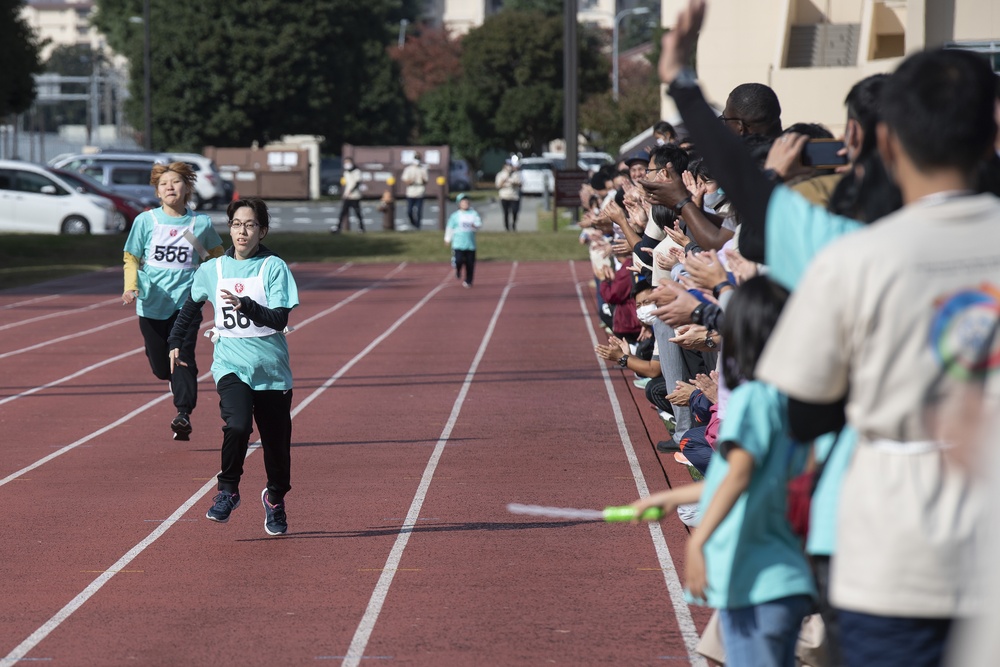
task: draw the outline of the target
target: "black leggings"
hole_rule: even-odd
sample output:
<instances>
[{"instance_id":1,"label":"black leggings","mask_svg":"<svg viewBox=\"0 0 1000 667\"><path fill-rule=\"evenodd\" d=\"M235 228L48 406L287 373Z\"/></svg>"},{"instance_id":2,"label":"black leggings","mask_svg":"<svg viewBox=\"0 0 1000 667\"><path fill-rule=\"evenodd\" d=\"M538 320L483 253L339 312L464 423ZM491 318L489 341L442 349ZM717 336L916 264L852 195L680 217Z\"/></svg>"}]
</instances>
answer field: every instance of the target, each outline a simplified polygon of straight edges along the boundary
<instances>
[{"instance_id":1,"label":"black leggings","mask_svg":"<svg viewBox=\"0 0 1000 667\"><path fill-rule=\"evenodd\" d=\"M191 413L197 405L197 383L198 371L195 355L195 349L201 322L200 316L187 330L183 343L180 348L179 359L188 366L176 365L172 375L170 371L168 336L178 315L176 311L170 318L163 320L139 317L139 328L144 340L146 355L153 373L158 379L170 381L174 405L178 412Z\"/></svg>"},{"instance_id":2,"label":"black leggings","mask_svg":"<svg viewBox=\"0 0 1000 667\"><path fill-rule=\"evenodd\" d=\"M290 459L292 390L254 390L233 374L228 374L219 380L217 387L220 398L220 411L224 421L221 460L221 471L218 476L218 489L238 493L243 467L255 421L259 430L267 478L268 500L274 504L279 503L290 489Z\"/></svg>"},{"instance_id":3,"label":"black leggings","mask_svg":"<svg viewBox=\"0 0 1000 667\"><path fill-rule=\"evenodd\" d=\"M501 199L501 203L504 216L504 226L507 231L516 231L517 217L518 217L520 201L518 200Z\"/></svg>"},{"instance_id":4,"label":"black leggings","mask_svg":"<svg viewBox=\"0 0 1000 667\"><path fill-rule=\"evenodd\" d=\"M337 231L350 231L350 212L353 210L358 219L359 231L364 232L365 231L363 218L360 205L360 200L352 199L343 199L339 219Z\"/></svg>"},{"instance_id":5,"label":"black leggings","mask_svg":"<svg viewBox=\"0 0 1000 667\"><path fill-rule=\"evenodd\" d=\"M453 251L453 265L456 270L456 277L462 279L462 268L465 267L465 275L464 282L471 285L473 282L476 259L476 250L459 250L457 249Z\"/></svg>"}]
</instances>

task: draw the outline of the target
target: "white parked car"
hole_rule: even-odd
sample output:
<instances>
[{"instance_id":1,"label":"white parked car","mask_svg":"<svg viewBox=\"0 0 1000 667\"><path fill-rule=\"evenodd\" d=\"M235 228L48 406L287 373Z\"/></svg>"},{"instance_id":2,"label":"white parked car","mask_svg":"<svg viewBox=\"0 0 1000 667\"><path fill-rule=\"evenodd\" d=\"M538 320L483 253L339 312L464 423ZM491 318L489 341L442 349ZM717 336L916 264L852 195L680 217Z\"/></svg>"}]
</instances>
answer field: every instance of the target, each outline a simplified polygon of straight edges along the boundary
<instances>
[{"instance_id":1,"label":"white parked car","mask_svg":"<svg viewBox=\"0 0 1000 667\"><path fill-rule=\"evenodd\" d=\"M39 165L13 160L0 160L0 231L75 234L104 234L117 233L119 229L115 221L115 206L110 200L100 196L78 191L76 187Z\"/></svg>"},{"instance_id":2,"label":"white parked car","mask_svg":"<svg viewBox=\"0 0 1000 667\"><path fill-rule=\"evenodd\" d=\"M521 189L521 194L543 194L546 190L550 193L554 192L555 182L554 161L548 158L528 157L520 160L520 171L522 184Z\"/></svg>"},{"instance_id":3,"label":"white parked car","mask_svg":"<svg viewBox=\"0 0 1000 667\"><path fill-rule=\"evenodd\" d=\"M169 155L172 161L180 161L188 163L196 173L195 192L190 205L195 209L202 208L211 209L225 206L228 202L221 175L216 165L211 159L199 154L191 153L170 153Z\"/></svg>"}]
</instances>

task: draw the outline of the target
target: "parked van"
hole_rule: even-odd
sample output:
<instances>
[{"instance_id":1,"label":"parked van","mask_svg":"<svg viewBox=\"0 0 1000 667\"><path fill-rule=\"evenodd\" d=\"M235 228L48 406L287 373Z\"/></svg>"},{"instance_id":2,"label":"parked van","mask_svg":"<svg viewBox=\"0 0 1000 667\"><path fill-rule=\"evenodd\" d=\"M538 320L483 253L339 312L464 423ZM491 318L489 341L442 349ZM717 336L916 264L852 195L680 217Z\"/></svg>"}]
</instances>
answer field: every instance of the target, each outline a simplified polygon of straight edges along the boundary
<instances>
[{"instance_id":1,"label":"parked van","mask_svg":"<svg viewBox=\"0 0 1000 667\"><path fill-rule=\"evenodd\" d=\"M522 183L521 194L535 194L540 195L546 192L553 192L555 185L555 176L554 171L556 167L552 159L541 157L528 157L520 160L520 170Z\"/></svg>"},{"instance_id":2,"label":"parked van","mask_svg":"<svg viewBox=\"0 0 1000 667\"><path fill-rule=\"evenodd\" d=\"M0 228L4 231L62 234L106 234L119 232L115 219L115 207L111 201L97 195L80 192L70 183L39 165L13 160L0 160Z\"/></svg>"}]
</instances>

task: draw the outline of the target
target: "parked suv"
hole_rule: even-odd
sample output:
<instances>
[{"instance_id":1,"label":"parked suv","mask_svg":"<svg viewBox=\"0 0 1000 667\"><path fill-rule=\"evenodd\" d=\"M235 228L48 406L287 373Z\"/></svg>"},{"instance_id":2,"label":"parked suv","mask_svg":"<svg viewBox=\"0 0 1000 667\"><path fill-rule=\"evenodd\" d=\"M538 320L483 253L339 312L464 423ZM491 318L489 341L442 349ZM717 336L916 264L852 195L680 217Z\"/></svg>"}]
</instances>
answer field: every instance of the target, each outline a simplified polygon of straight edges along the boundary
<instances>
[{"instance_id":1,"label":"parked suv","mask_svg":"<svg viewBox=\"0 0 1000 667\"><path fill-rule=\"evenodd\" d=\"M136 161L122 162L110 162L98 161L75 170L114 191L132 196L140 200L149 208L157 208L160 204L154 185L150 185L150 174L154 163L144 163Z\"/></svg>"},{"instance_id":2,"label":"parked suv","mask_svg":"<svg viewBox=\"0 0 1000 667\"><path fill-rule=\"evenodd\" d=\"M190 153L169 153L171 161L181 161L189 164L196 174L195 191L190 203L192 209L204 208L209 209L223 207L228 204L222 177L213 160L200 154Z\"/></svg>"},{"instance_id":3,"label":"parked suv","mask_svg":"<svg viewBox=\"0 0 1000 667\"><path fill-rule=\"evenodd\" d=\"M0 160L0 229L7 231L74 234L105 234L119 232L114 218L115 208L111 201L97 195L82 193L62 178L39 165L14 160Z\"/></svg>"}]
</instances>

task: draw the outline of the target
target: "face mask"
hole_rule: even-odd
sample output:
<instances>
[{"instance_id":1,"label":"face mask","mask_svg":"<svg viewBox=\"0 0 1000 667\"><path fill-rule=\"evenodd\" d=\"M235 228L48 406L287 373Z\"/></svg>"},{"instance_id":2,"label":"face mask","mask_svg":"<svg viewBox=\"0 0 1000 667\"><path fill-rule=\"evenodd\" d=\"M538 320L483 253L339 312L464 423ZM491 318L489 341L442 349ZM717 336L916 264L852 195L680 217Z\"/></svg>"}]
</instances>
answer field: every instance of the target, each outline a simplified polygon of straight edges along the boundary
<instances>
[{"instance_id":1,"label":"face mask","mask_svg":"<svg viewBox=\"0 0 1000 667\"><path fill-rule=\"evenodd\" d=\"M659 146L663 146L667 143L665 139L661 138L657 138L655 143Z\"/></svg>"},{"instance_id":2,"label":"face mask","mask_svg":"<svg viewBox=\"0 0 1000 667\"><path fill-rule=\"evenodd\" d=\"M704 204L714 210L719 203L725 198L725 194L722 189L718 189L714 192L706 193L704 197Z\"/></svg>"},{"instance_id":3,"label":"face mask","mask_svg":"<svg viewBox=\"0 0 1000 667\"><path fill-rule=\"evenodd\" d=\"M647 304L636 308L637 316L640 322L646 325L652 325L656 318L653 313L658 307L654 304Z\"/></svg>"}]
</instances>

